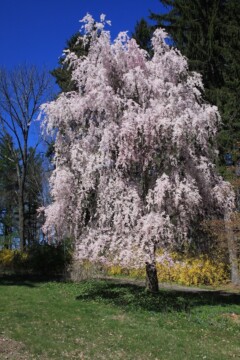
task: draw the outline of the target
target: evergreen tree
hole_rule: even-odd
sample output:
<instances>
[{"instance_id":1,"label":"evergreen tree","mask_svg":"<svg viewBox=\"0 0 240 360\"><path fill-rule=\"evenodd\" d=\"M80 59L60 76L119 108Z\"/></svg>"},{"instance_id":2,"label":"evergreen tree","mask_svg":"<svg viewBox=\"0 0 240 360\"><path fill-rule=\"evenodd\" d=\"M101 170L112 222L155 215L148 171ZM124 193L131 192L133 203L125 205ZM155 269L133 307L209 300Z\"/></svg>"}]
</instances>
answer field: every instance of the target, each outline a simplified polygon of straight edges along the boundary
<instances>
[{"instance_id":1,"label":"evergreen tree","mask_svg":"<svg viewBox=\"0 0 240 360\"><path fill-rule=\"evenodd\" d=\"M82 36L78 33L76 33L66 42L66 46L64 50L64 54L60 57L59 62L59 66L50 72L55 77L56 81L56 82L60 88L61 92L66 92L73 91L77 90L76 85L77 87L76 82L75 83L72 79L71 73L72 75L72 69L70 65L69 61L66 60L66 53L70 52L75 54L77 57L81 57L87 55L88 50L88 46L85 44L83 44Z\"/></svg>"},{"instance_id":2,"label":"evergreen tree","mask_svg":"<svg viewBox=\"0 0 240 360\"><path fill-rule=\"evenodd\" d=\"M0 214L1 234L3 238L3 245L11 248L13 233L16 237L19 230L18 221L18 195L19 187L17 173L17 164L16 160L17 156L20 158L19 152L14 146L12 138L9 134L6 134L0 138ZM37 240L41 225L39 220L37 211L40 206L42 206L42 192L43 170L43 162L42 157L38 154L34 148L28 148L28 164L26 176L26 183L24 197L24 214L25 236L25 242L29 245L37 241ZM15 153L15 157L13 157L13 153ZM22 171L21 166L19 171Z\"/></svg>"},{"instance_id":3,"label":"evergreen tree","mask_svg":"<svg viewBox=\"0 0 240 360\"><path fill-rule=\"evenodd\" d=\"M43 159L41 155L37 153L35 149L30 147L28 151L29 155L29 165L27 170L26 185L26 191L24 203L25 205L25 211L26 233L26 239L29 246L38 241L39 237L40 229L42 224L38 213L38 209L43 205L42 192L43 194L43 181L44 177L43 172L44 172L43 165Z\"/></svg>"},{"instance_id":4,"label":"evergreen tree","mask_svg":"<svg viewBox=\"0 0 240 360\"><path fill-rule=\"evenodd\" d=\"M12 237L13 233L16 228L16 220L15 215L17 207L17 184L16 165L13 159L12 160L13 142L11 137L9 134L1 135L0 142L0 215L1 233L3 240L2 245L7 248L11 247L12 243Z\"/></svg>"},{"instance_id":5,"label":"evergreen tree","mask_svg":"<svg viewBox=\"0 0 240 360\"><path fill-rule=\"evenodd\" d=\"M134 33L132 34L132 38L134 38L140 47L148 52L150 56L153 55L151 40L153 33L153 28L148 24L146 20L142 18L141 20L137 22L135 26Z\"/></svg>"}]
</instances>

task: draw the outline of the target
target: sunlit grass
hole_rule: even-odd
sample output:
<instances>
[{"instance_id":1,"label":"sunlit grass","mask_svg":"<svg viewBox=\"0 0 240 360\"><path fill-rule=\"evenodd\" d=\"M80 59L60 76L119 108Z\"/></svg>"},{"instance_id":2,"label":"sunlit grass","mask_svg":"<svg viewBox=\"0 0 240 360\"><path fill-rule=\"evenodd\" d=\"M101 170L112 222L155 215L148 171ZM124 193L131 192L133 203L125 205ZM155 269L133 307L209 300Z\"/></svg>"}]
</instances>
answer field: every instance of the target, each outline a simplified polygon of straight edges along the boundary
<instances>
[{"instance_id":1,"label":"sunlit grass","mask_svg":"<svg viewBox=\"0 0 240 360\"><path fill-rule=\"evenodd\" d=\"M156 359L166 360L209 359L223 360L235 358L239 358L240 350L240 295L228 295L215 292L193 293L165 290L154 296L145 292L144 288L133 285L119 284L108 281L87 281L79 284L55 282L41 282L13 281L9 279L2 279L0 286L0 327L1 335L23 342L28 350L35 358L54 359Z\"/></svg>"}]
</instances>

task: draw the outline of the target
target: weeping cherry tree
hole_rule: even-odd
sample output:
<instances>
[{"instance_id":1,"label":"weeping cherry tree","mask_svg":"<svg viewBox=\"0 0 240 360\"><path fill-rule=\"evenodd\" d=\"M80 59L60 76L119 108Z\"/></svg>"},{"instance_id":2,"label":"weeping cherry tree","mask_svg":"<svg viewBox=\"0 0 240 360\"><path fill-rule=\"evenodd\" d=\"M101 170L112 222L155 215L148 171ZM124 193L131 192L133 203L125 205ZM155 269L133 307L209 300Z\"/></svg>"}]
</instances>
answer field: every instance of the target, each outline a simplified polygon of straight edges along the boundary
<instances>
[{"instance_id":1,"label":"weeping cherry tree","mask_svg":"<svg viewBox=\"0 0 240 360\"><path fill-rule=\"evenodd\" d=\"M77 259L136 267L146 266L147 288L156 292L158 285L155 265L157 248L168 249L185 246L191 239L191 234L203 216L214 214L224 217L232 211L234 204L234 196L229 184L216 174L214 162L217 155L214 140L220 120L217 108L204 102L201 96L203 85L199 74L189 72L186 58L177 50L168 46L165 40L167 34L161 28L155 31L152 39L153 55L150 60L147 53L139 47L134 39L129 39L126 32L121 32L113 43L105 26L107 22L102 14L98 24L88 13L83 19L83 35L90 46L87 56L79 58L72 52L65 57L72 67L72 79L76 84L77 91L63 93L55 100L43 106L45 128L49 131L57 131L55 147L55 169L51 178L52 204L45 209L46 221L43 229L48 235L62 239L70 234L75 240L75 255Z\"/></svg>"}]
</instances>

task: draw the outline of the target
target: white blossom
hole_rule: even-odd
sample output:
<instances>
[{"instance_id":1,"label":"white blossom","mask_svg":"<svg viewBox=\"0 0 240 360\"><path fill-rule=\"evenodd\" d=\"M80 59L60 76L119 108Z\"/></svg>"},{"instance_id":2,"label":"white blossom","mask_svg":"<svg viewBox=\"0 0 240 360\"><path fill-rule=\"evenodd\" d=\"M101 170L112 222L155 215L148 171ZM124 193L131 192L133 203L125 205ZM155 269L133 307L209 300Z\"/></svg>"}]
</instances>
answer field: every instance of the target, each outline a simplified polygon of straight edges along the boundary
<instances>
[{"instance_id":1,"label":"white blossom","mask_svg":"<svg viewBox=\"0 0 240 360\"><path fill-rule=\"evenodd\" d=\"M72 78L78 88L77 92L63 93L55 100L43 106L45 128L49 131L57 130L55 164L56 168L51 179L53 203L45 209L46 219L44 231L53 236L65 236L69 234L73 237L76 245L76 256L81 259L134 266L140 266L147 261L152 263L155 259L155 250L160 247L170 248L189 240L189 232L206 210L223 212L234 207L234 199L231 187L217 175L213 163L216 152L214 147L209 145L215 137L220 119L217 108L205 103L201 96L202 82L199 74L189 72L186 58L164 41L167 35L161 28L155 32L152 40L154 55L152 59L123 31L112 44L109 32L104 30L105 15L101 15L100 23L95 22L91 15L87 14L83 19L85 33L91 38L89 53L85 58L77 59L76 56L68 55L68 59L73 66Z\"/></svg>"}]
</instances>

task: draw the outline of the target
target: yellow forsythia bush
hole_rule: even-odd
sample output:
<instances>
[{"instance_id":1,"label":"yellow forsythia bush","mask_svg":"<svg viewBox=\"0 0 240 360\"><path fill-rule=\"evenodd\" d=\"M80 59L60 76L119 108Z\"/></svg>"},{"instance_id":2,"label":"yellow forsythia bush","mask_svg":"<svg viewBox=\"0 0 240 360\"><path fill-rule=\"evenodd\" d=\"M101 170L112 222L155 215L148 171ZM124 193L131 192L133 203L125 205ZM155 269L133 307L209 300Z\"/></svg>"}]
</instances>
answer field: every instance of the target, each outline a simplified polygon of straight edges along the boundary
<instances>
[{"instance_id":1,"label":"yellow forsythia bush","mask_svg":"<svg viewBox=\"0 0 240 360\"><path fill-rule=\"evenodd\" d=\"M0 263L1 267L7 267L7 268L11 267L14 259L14 251L7 249L2 249L0 252Z\"/></svg>"},{"instance_id":2,"label":"yellow forsythia bush","mask_svg":"<svg viewBox=\"0 0 240 360\"><path fill-rule=\"evenodd\" d=\"M6 270L13 270L24 265L28 259L28 254L21 252L18 250L2 249L0 252L0 268Z\"/></svg>"},{"instance_id":3,"label":"yellow forsythia bush","mask_svg":"<svg viewBox=\"0 0 240 360\"><path fill-rule=\"evenodd\" d=\"M157 269L159 281L164 282L173 282L178 283L184 285L216 285L226 283L229 279L229 272L227 266L222 262L215 262L209 259L202 257L194 259L185 259L181 261L175 261L170 267L167 262L159 263L157 265Z\"/></svg>"},{"instance_id":4,"label":"yellow forsythia bush","mask_svg":"<svg viewBox=\"0 0 240 360\"><path fill-rule=\"evenodd\" d=\"M179 260L177 254L169 254L167 260L164 260L156 264L159 282L172 282L184 285L216 285L223 284L229 281L229 269L223 262L210 260L206 257L202 256L198 258L183 258ZM136 278L145 278L145 268L129 269L123 268L119 265L115 265L107 268L108 275L127 275Z\"/></svg>"}]
</instances>

